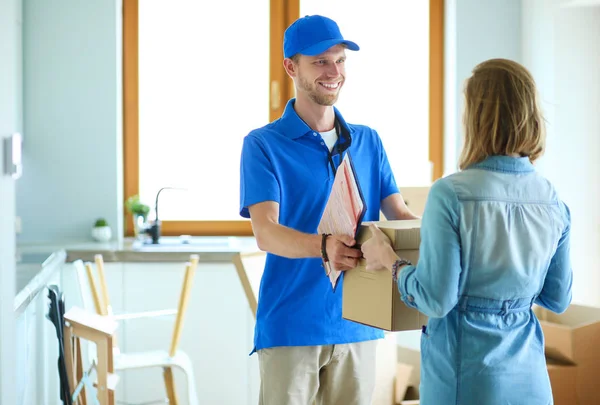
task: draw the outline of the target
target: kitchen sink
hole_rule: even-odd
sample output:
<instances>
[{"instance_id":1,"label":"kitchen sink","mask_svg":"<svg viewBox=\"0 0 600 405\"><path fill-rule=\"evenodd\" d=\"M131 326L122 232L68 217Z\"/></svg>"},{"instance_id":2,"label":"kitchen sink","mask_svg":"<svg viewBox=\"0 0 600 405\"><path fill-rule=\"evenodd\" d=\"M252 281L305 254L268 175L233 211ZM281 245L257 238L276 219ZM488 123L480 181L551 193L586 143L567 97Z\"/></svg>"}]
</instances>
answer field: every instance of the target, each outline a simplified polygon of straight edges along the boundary
<instances>
[{"instance_id":1,"label":"kitchen sink","mask_svg":"<svg viewBox=\"0 0 600 405\"><path fill-rule=\"evenodd\" d=\"M239 238L233 237L196 237L183 236L179 237L161 237L158 244L153 244L149 241L134 241L132 249L136 251L212 251L216 250L221 251L228 251L237 249L241 243Z\"/></svg>"}]
</instances>

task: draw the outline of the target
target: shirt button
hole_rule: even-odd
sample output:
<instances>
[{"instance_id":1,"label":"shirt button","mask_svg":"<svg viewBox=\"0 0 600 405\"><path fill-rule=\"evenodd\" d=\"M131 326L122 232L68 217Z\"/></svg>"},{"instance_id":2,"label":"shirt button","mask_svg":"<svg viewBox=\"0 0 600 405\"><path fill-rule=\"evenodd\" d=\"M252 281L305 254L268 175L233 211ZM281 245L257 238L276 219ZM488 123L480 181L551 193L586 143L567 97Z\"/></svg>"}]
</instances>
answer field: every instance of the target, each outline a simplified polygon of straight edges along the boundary
<instances>
[{"instance_id":1,"label":"shirt button","mask_svg":"<svg viewBox=\"0 0 600 405\"><path fill-rule=\"evenodd\" d=\"M317 136L317 133L315 132L313 132L313 136Z\"/></svg>"},{"instance_id":2,"label":"shirt button","mask_svg":"<svg viewBox=\"0 0 600 405\"><path fill-rule=\"evenodd\" d=\"M408 301L412 303L414 302L414 297L411 295L408 296Z\"/></svg>"},{"instance_id":3,"label":"shirt button","mask_svg":"<svg viewBox=\"0 0 600 405\"><path fill-rule=\"evenodd\" d=\"M324 142L321 142L321 145L325 145Z\"/></svg>"}]
</instances>

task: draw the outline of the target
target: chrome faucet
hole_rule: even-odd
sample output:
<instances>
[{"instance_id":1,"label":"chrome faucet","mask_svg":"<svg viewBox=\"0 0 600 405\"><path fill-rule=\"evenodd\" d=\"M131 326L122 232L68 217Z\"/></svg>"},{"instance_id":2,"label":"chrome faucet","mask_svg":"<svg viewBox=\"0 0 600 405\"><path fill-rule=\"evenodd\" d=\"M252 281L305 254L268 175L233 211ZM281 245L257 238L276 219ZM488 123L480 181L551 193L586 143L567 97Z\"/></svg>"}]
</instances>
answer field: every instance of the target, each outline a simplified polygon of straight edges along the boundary
<instances>
[{"instance_id":1,"label":"chrome faucet","mask_svg":"<svg viewBox=\"0 0 600 405\"><path fill-rule=\"evenodd\" d=\"M145 232L150 236L153 244L158 244L161 234L161 225L158 214L158 208L159 196L163 190L169 189L184 190L184 188L172 187L164 187L159 189L156 195L155 202L155 219L154 223L147 228Z\"/></svg>"}]
</instances>

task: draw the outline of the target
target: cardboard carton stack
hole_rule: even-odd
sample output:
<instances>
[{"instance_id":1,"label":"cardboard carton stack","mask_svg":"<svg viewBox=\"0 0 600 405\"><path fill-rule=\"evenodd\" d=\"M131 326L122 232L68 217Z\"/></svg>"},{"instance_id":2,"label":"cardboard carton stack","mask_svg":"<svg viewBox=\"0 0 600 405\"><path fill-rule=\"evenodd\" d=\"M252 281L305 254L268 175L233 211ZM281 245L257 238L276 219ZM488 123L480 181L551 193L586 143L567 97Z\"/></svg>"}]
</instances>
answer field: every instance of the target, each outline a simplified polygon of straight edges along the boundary
<instances>
[{"instance_id":1,"label":"cardboard carton stack","mask_svg":"<svg viewBox=\"0 0 600 405\"><path fill-rule=\"evenodd\" d=\"M600 392L598 372L600 371L600 308L573 304L562 314L556 314L540 307L534 308L543 330L545 339L545 351L555 404L556 405L595 405L600 404Z\"/></svg>"}]
</instances>

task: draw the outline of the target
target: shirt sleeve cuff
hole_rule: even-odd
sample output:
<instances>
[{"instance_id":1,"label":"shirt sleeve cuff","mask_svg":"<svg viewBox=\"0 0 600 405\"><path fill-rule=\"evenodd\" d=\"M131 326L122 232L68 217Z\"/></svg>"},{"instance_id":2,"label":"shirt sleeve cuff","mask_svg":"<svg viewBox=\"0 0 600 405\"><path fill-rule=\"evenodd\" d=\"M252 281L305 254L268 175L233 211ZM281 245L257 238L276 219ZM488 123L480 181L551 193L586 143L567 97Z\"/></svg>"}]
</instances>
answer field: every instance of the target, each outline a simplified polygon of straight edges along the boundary
<instances>
[{"instance_id":1,"label":"shirt sleeve cuff","mask_svg":"<svg viewBox=\"0 0 600 405\"><path fill-rule=\"evenodd\" d=\"M414 297L408 290L408 284L409 278L414 277L414 272L416 271L416 267L413 265L408 265L400 270L397 286L400 293L401 299L407 306L413 308L417 308Z\"/></svg>"}]
</instances>

